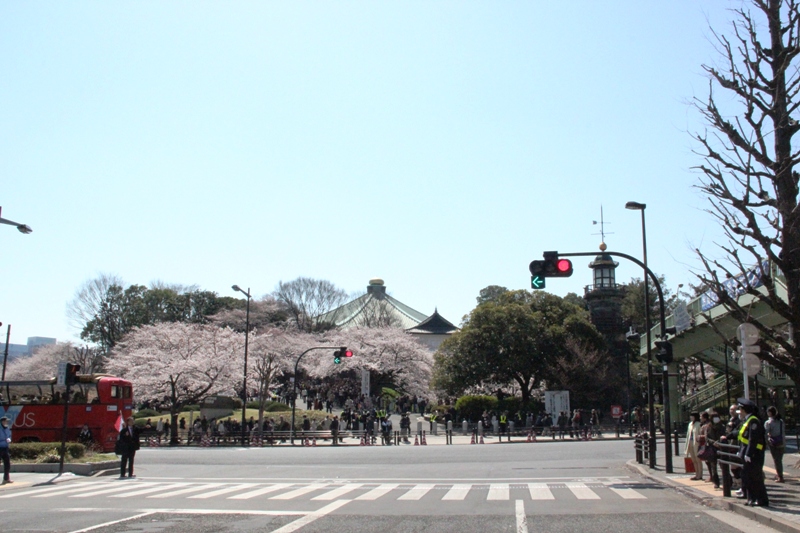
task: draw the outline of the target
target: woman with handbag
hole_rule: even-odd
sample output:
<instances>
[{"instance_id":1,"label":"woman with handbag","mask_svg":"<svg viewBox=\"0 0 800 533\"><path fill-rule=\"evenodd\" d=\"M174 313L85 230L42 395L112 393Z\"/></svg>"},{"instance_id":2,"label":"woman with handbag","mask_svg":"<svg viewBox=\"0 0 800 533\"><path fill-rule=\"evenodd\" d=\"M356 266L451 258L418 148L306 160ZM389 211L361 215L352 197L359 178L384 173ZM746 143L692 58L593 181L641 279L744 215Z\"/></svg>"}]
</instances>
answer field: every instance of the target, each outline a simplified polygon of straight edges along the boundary
<instances>
[{"instance_id":1,"label":"woman with handbag","mask_svg":"<svg viewBox=\"0 0 800 533\"><path fill-rule=\"evenodd\" d=\"M686 435L685 456L690 459L694 466L695 470L695 475L691 480L702 480L702 461L698 458L697 454L700 442L700 425L698 412L694 412L690 414L690 420L687 429Z\"/></svg>"},{"instance_id":2,"label":"woman with handbag","mask_svg":"<svg viewBox=\"0 0 800 533\"><path fill-rule=\"evenodd\" d=\"M701 429L701 433L705 436L705 445L701 447L698 453L701 459L705 460L708 467L711 481L716 489L720 489L720 480L717 465L718 458L714 444L721 439L724 434L724 428L719 415L713 408L709 408L706 412L702 413L701 420L703 419L702 415L705 415L705 423Z\"/></svg>"},{"instance_id":3,"label":"woman with handbag","mask_svg":"<svg viewBox=\"0 0 800 533\"><path fill-rule=\"evenodd\" d=\"M773 479L779 483L784 483L783 462L783 456L785 449L785 429L784 422L774 406L771 406L767 409L768 419L765 423L765 431L769 448L774 464L777 476Z\"/></svg>"}]
</instances>

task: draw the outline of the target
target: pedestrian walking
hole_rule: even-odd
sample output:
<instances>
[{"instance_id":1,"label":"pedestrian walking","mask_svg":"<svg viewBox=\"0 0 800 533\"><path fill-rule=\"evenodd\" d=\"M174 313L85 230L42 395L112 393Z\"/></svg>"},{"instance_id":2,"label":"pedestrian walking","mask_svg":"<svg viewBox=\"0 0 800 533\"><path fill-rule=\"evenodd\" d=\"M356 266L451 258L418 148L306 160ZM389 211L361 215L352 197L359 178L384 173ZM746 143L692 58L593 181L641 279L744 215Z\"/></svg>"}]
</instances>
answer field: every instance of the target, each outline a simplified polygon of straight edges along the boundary
<instances>
[{"instance_id":1,"label":"pedestrian walking","mask_svg":"<svg viewBox=\"0 0 800 533\"><path fill-rule=\"evenodd\" d=\"M9 426L9 421L8 417L4 416L0 418L0 457L2 457L4 471L2 484L14 483L10 480L10 445L12 441L12 432Z\"/></svg>"},{"instance_id":2,"label":"pedestrian walking","mask_svg":"<svg viewBox=\"0 0 800 533\"><path fill-rule=\"evenodd\" d=\"M694 412L690 414L690 420L687 427L686 436L686 443L684 452L686 457L690 459L694 466L695 470L695 475L691 480L702 480L703 470L702 463L697 454L700 443L700 417L698 412Z\"/></svg>"}]
</instances>

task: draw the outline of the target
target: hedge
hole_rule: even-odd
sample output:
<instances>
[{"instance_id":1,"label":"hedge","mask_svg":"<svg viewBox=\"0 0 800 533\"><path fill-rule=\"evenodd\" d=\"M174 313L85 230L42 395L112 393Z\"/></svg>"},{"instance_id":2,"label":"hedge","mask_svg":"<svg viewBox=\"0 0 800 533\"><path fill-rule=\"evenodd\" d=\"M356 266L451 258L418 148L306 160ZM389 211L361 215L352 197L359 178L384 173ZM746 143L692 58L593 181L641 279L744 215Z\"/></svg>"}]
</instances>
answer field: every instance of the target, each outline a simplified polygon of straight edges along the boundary
<instances>
[{"instance_id":1,"label":"hedge","mask_svg":"<svg viewBox=\"0 0 800 533\"><path fill-rule=\"evenodd\" d=\"M492 411L497 409L498 405L497 397L484 395L469 395L460 397L457 401L455 406L460 418L472 421L477 421L482 415L484 411Z\"/></svg>"},{"instance_id":2,"label":"hedge","mask_svg":"<svg viewBox=\"0 0 800 533\"><path fill-rule=\"evenodd\" d=\"M46 443L38 442L27 442L25 443L13 443L9 449L10 456L12 460L35 460L44 456L52 456L53 449L56 457L60 455L61 442L55 442ZM86 449L82 443L66 442L66 450L65 459L72 458L76 459L84 456ZM42 462L52 462L46 460Z\"/></svg>"}]
</instances>

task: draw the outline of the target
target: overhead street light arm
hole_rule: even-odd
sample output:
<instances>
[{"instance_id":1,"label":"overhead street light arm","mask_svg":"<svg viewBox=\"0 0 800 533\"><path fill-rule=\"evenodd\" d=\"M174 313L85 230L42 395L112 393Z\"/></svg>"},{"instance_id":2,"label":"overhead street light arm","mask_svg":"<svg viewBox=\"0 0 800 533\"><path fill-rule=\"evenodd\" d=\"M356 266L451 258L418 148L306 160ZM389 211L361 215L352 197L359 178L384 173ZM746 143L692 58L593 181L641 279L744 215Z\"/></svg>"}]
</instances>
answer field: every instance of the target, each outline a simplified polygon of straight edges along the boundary
<instances>
[{"instance_id":1,"label":"overhead street light arm","mask_svg":"<svg viewBox=\"0 0 800 533\"><path fill-rule=\"evenodd\" d=\"M0 224L15 226L20 232L24 234L28 234L32 233L32 229L27 225L16 222L6 219L0 217ZM0 214L2 209L0 206Z\"/></svg>"}]
</instances>

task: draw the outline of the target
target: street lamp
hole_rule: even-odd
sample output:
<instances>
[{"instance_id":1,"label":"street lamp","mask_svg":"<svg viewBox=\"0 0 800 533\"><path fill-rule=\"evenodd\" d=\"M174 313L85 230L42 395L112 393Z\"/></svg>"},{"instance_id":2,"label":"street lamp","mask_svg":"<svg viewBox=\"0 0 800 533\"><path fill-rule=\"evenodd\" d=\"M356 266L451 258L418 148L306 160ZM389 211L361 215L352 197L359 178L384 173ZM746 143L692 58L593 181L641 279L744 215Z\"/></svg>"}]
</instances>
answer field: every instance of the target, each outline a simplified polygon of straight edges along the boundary
<instances>
[{"instance_id":1,"label":"street lamp","mask_svg":"<svg viewBox=\"0 0 800 533\"><path fill-rule=\"evenodd\" d=\"M643 262L645 266L644 281L645 319L647 350L647 388L648 410L648 430L650 434L650 445L649 464L650 468L655 468L656 464L656 445L654 411L654 405L652 391L651 330L649 288L647 270L647 256L645 214L646 204L631 201L626 203L625 208L631 210L637 210L641 212L642 228L643 254Z\"/></svg>"},{"instance_id":2,"label":"street lamp","mask_svg":"<svg viewBox=\"0 0 800 533\"><path fill-rule=\"evenodd\" d=\"M28 234L32 233L32 229L28 225L15 222L4 218L0 218L0 224L3 224L15 226L20 232L24 234ZM0 207L0 215L2 210L2 207Z\"/></svg>"},{"instance_id":3,"label":"street lamp","mask_svg":"<svg viewBox=\"0 0 800 533\"><path fill-rule=\"evenodd\" d=\"M243 401L241 425L242 435L242 445L245 446L246 442L246 414L247 392L247 373L248 351L249 325L249 316L251 295L249 287L246 292L237 285L233 285L232 290L244 293L247 299L246 308L246 322L245 341L244 360L243 383Z\"/></svg>"}]
</instances>

